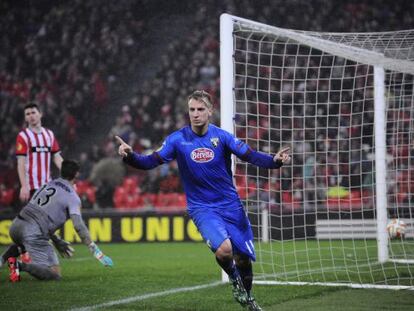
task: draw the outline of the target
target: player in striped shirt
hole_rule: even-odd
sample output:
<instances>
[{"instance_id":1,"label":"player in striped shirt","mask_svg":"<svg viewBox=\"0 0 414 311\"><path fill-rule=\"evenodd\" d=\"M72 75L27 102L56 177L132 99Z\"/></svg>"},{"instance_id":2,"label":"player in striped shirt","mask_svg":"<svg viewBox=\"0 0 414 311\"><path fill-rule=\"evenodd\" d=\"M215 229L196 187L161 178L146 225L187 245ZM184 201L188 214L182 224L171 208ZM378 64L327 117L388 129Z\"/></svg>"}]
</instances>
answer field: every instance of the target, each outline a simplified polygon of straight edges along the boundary
<instances>
[{"instance_id":1,"label":"player in striped shirt","mask_svg":"<svg viewBox=\"0 0 414 311\"><path fill-rule=\"evenodd\" d=\"M63 159L61 155L58 142L53 132L49 129L42 127L41 121L42 114L38 106L34 103L30 103L24 107L24 117L28 127L19 132L16 141L16 146L17 166L20 183L21 185L19 197L22 202L27 202L35 191L50 180L50 164L52 160L60 171Z\"/></svg>"},{"instance_id":2,"label":"player in striped shirt","mask_svg":"<svg viewBox=\"0 0 414 311\"><path fill-rule=\"evenodd\" d=\"M53 132L49 129L42 127L41 121L42 114L37 104L33 103L29 103L24 108L24 117L27 124L26 128L19 132L16 142L17 170L21 186L19 196L20 200L24 203L28 201L36 191L50 180L50 164L52 160L60 171L63 159L61 155L58 142ZM18 246L13 244L4 252L0 258L0 267L5 263L6 257L11 254L16 258L20 252L22 262L30 262L31 260L23 245Z\"/></svg>"},{"instance_id":3,"label":"player in striped shirt","mask_svg":"<svg viewBox=\"0 0 414 311\"><path fill-rule=\"evenodd\" d=\"M120 145L118 152L127 164L139 169L151 169L161 164L166 163L175 159L178 165L187 200L187 207L188 213L215 256L218 263L229 276L232 283L234 298L242 305L253 311L262 310L250 293L252 286L253 274L251 261L255 259L255 253L251 226L233 182L231 167L231 155L235 154L238 158L260 167L271 169L278 169L286 162L290 160L289 148L283 148L275 155L270 155L255 151L246 144L224 130L213 125L209 121L213 109L210 95L203 91L196 91L189 96L188 102L190 125L174 132L166 138L161 148L150 155L143 155L133 152L132 148L120 138L115 137Z\"/></svg>"}]
</instances>

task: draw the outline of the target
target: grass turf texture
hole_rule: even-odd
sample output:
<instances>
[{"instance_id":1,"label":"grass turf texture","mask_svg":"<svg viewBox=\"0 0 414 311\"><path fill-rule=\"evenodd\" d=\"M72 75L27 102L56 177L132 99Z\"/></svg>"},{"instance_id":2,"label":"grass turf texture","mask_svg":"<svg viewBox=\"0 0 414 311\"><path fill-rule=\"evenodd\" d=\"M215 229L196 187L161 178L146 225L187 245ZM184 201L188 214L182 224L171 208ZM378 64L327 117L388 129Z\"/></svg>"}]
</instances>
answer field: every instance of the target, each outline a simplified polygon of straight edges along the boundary
<instances>
[{"instance_id":1,"label":"grass turf texture","mask_svg":"<svg viewBox=\"0 0 414 311\"><path fill-rule=\"evenodd\" d=\"M105 268L89 254L87 248L81 245L75 246L76 250L75 257L70 260L61 260L63 279L59 282L43 282L32 279L28 274L22 273L22 282L13 284L8 282L7 266L0 271L0 310L67 310L99 304L184 287L189 287L213 283L219 280L221 274L211 253L203 243L142 243L140 244L101 244L101 249L115 261L115 268ZM254 285L254 293L260 305L266 310L408 310L414 306L414 291L399 290L352 289L341 287L304 286L270 286ZM230 285L223 284L188 292L174 293L123 304L117 304L103 309L110 310L226 310L243 310L232 298ZM261 270L256 265L255 270Z\"/></svg>"},{"instance_id":2,"label":"grass turf texture","mask_svg":"<svg viewBox=\"0 0 414 311\"><path fill-rule=\"evenodd\" d=\"M272 280L276 279L271 275L276 275L279 281L300 282L328 282L339 283L349 282L358 283L414 286L414 264L409 264L388 262L382 265L378 263L377 250L377 244L375 240L337 240L323 241L311 240L303 241L263 243L257 246L258 260L262 264L256 268L256 275L260 274L267 275L266 280ZM393 240L389 247L395 259L414 258L414 248L412 240Z\"/></svg>"}]
</instances>

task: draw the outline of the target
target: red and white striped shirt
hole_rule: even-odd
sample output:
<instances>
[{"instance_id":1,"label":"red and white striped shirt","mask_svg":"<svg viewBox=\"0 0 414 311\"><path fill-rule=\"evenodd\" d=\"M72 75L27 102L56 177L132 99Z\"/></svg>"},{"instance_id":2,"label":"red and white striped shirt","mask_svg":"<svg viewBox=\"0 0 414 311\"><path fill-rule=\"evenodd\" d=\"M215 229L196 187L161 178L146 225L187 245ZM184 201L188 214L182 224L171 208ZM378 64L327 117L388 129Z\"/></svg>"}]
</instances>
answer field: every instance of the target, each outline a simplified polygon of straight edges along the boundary
<instances>
[{"instance_id":1,"label":"red and white striped shirt","mask_svg":"<svg viewBox=\"0 0 414 311\"><path fill-rule=\"evenodd\" d=\"M25 167L26 180L31 191L32 190L37 189L50 180L50 164L52 155L60 151L59 145L52 131L43 127L41 127L40 133L36 133L27 128L19 132L16 141L16 156L26 156Z\"/></svg>"}]
</instances>

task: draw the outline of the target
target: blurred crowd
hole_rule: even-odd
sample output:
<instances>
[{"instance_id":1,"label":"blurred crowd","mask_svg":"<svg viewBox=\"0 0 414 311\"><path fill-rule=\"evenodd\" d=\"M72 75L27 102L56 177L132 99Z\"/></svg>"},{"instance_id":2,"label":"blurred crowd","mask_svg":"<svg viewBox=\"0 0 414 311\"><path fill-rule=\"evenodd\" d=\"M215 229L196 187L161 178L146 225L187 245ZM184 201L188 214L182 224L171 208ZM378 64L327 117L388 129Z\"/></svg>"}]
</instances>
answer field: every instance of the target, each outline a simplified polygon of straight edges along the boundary
<instances>
[{"instance_id":1,"label":"blurred crowd","mask_svg":"<svg viewBox=\"0 0 414 311\"><path fill-rule=\"evenodd\" d=\"M138 66L139 59L134 58L146 33L145 17L139 6L149 1L134 2L128 1L109 2L102 5L100 1L88 0L68 3L63 1L41 1L23 7L21 2L0 2L0 39L2 48L0 54L0 116L2 121L0 125L0 168L1 172L0 185L3 192L1 205L17 205L16 194L19 187L16 170L15 141L17 134L24 125L23 106L31 101L38 103L43 115L43 125L53 129L60 144L63 156L67 156L76 146L83 143L81 134L90 131L100 131L93 126L98 115L103 114L111 103L111 92L122 84L125 76ZM76 156L84 165L84 177L87 178L93 165L106 155L100 144L90 144L89 148Z\"/></svg>"},{"instance_id":2,"label":"blurred crowd","mask_svg":"<svg viewBox=\"0 0 414 311\"><path fill-rule=\"evenodd\" d=\"M414 28L414 3L410 1L369 0L353 1L271 1L225 0L187 1L186 10L173 13L191 23L190 35L166 42L153 77L141 83L134 83L134 73L140 70L140 53L150 53L142 43L147 39L149 22L157 13L156 8L165 5L167 1L115 1L80 0L71 2L41 1L42 5L23 7L11 2L0 3L0 38L2 49L0 53L0 168L1 206L19 206L17 195L19 185L16 171L15 138L23 123L22 107L29 101L36 101L42 109L45 125L54 131L60 142L63 157L79 145L88 146L74 156L83 164L78 189L86 208L124 207L154 209L169 206L184 208L185 204L175 161L148 172L126 169L117 156L113 136L119 135L139 152L148 153L159 147L166 135L187 124L186 98L194 89L204 89L213 96L215 109L213 123L219 124L219 15L225 12L284 28L331 32L372 32ZM283 144L292 145L294 161L287 169L264 174L259 185L245 176L257 175L241 166L236 173L242 199L258 199L278 205L282 202L307 202L320 203L327 199L326 189L339 186L346 188L350 202L358 189L358 202L364 202L364 197L371 197L373 178L373 101L372 88L363 88L372 84L372 74L367 66L337 65L351 71L339 76L360 77L343 82L332 72L313 73L318 77L305 85L304 72L297 63L289 65L271 89L259 81L236 81L236 103L248 103L236 119L237 135L259 150L273 153ZM391 176L390 193L393 200L408 203L414 200L413 149L407 128L412 128L413 108L406 97L408 108L401 116L391 110L388 126L399 130L400 134L387 137L389 143L402 149L388 151L396 176ZM84 143L82 133L99 130L93 120L118 102L113 95L120 91L129 95L113 119L113 124L103 141ZM333 61L327 58L314 58L315 69L322 62ZM241 76L248 76L240 60L241 65L236 67ZM168 7L181 6L180 1L170 1ZM297 83L282 83L281 78L290 82L294 76ZM275 131L262 130L270 125ZM265 117L243 117L248 114Z\"/></svg>"},{"instance_id":3,"label":"blurred crowd","mask_svg":"<svg viewBox=\"0 0 414 311\"><path fill-rule=\"evenodd\" d=\"M314 54L310 48L298 47L298 43L273 40L261 35L256 38L248 34L249 46L246 53L246 39L239 35L237 40L239 48L235 55L236 63L235 69L237 78L235 83L236 113L236 136L247 141L252 147L266 152L275 153L283 146L291 146L294 161L289 166L277 171L261 170L239 163L236 177L239 186L243 189L242 197L248 198L254 204L266 202L275 208L291 211L295 209L301 210L304 206L310 209L317 207L341 210L372 210L375 202L375 169L374 102L374 75L371 67L326 54ZM388 199L392 206L406 206L414 204L414 151L412 131L414 127L412 93L413 79L412 75L388 74L386 90L387 113L385 119L387 149L385 162L389 169L387 177ZM259 50L263 53L255 58L245 56ZM281 55L285 55L281 62Z\"/></svg>"}]
</instances>

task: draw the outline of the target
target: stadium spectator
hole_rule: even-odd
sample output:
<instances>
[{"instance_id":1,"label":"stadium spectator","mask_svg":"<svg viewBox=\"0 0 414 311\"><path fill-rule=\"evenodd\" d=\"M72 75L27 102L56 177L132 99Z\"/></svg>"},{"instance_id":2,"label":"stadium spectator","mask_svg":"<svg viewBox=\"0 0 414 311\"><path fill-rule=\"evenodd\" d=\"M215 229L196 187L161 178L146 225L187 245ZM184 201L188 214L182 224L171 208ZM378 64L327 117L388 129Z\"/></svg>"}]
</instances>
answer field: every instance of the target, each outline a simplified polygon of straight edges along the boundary
<instances>
[{"instance_id":1,"label":"stadium spectator","mask_svg":"<svg viewBox=\"0 0 414 311\"><path fill-rule=\"evenodd\" d=\"M107 156L100 159L92 169L89 179L96 187L96 208L109 208L113 207L113 197L114 191L117 185L121 184L122 180L125 175L125 169L121 161L113 156ZM112 150L114 148L112 142Z\"/></svg>"},{"instance_id":2,"label":"stadium spectator","mask_svg":"<svg viewBox=\"0 0 414 311\"><path fill-rule=\"evenodd\" d=\"M274 156L256 152L247 145L227 132L211 124L210 119L213 112L212 98L206 91L195 91L188 98L188 110L190 125L174 132L166 138L161 148L147 156L133 152L132 147L125 143L119 136L115 136L119 144L119 153L127 164L139 169L152 169L159 165L176 159L186 194L188 212L206 242L215 254L217 262L229 276L232 283L234 299L244 306L248 306L250 310L262 310L255 301L251 293L253 274L251 261L255 259L252 230L233 182L230 165L230 157L232 153L236 155L243 160L261 167L271 169L279 168L290 159L288 152L289 148L282 149Z\"/></svg>"},{"instance_id":3,"label":"stadium spectator","mask_svg":"<svg viewBox=\"0 0 414 311\"><path fill-rule=\"evenodd\" d=\"M95 0L89 0L70 4L47 2L41 4L31 3L23 8L17 3L5 2L1 4L0 35L2 46L0 54L0 114L2 120L8 120L0 125L0 133L3 138L1 145L2 161L13 161L8 155L9 150L14 152L13 136L17 134L20 123L19 111L24 104L30 101L36 102L42 109L43 114L48 123L48 127L54 128L56 136L60 137L64 153L76 151L76 147L85 143L79 134L93 128L99 115L109 106L111 98L111 89L118 81L123 80L127 68L136 68L139 61L136 50L145 35L146 20L145 5L128 1L102 4ZM18 186L14 183L5 185L11 189Z\"/></svg>"},{"instance_id":4,"label":"stadium spectator","mask_svg":"<svg viewBox=\"0 0 414 311\"><path fill-rule=\"evenodd\" d=\"M142 55L150 54L143 39L148 39L148 20L154 16L150 10L159 6L159 1L142 2L126 1L103 3L97 0L86 0L73 3L33 2L24 8L17 2L2 2L0 29L2 48L0 55L0 118L5 121L0 124L2 169L14 161L14 138L20 127L19 112L23 104L33 99L41 105L48 127L53 128L60 141L63 153L74 150L76 157L80 150L73 147L89 145L85 132L98 132L102 130L95 121L102 112L99 107L109 110L120 103L114 99L132 86L137 89L129 100L127 95L122 99L130 108L132 132L136 132L140 140L135 142L144 151L152 151L144 145L158 145L161 137L185 124L183 99L194 85L205 88L219 97L219 54L218 25L219 15L225 12L285 28L332 32L370 32L414 28L413 1L361 0L358 4L324 0L287 2L215 0L188 3L188 11L180 12L192 30L191 36L178 36L163 44L163 38L157 35L156 42L165 46L165 54L160 56L158 66L151 66L147 73L156 70L156 74L140 84L134 76L144 70ZM321 71L319 78L296 84L284 83L284 88L279 93L277 79L273 80L275 88L270 97L272 103L283 103L287 113L292 105L299 106L306 100L306 107L298 108L294 113L310 116L302 127L314 129L306 132L306 141L316 141L309 151L319 153L315 163L322 163L317 144L328 136L323 130L329 107L322 105L330 102L339 103L339 93L346 104L335 104L331 106L346 106L341 114L341 138L343 142L361 131L369 131L373 112L349 111L351 97L357 101L367 97L363 90L364 79L355 79L355 93L348 91L339 92L338 84L329 92L329 73ZM304 77L302 60L295 66L285 66L285 78ZM170 112L164 124L159 121L151 132L146 131L158 117L161 106ZM267 135L278 141L290 131L289 126L277 136L262 132L263 138ZM17 177L7 179L6 188L17 188ZM354 177L361 172L361 168L355 163L349 168ZM298 128L289 138L295 141L303 141ZM294 168L284 177L300 176L302 170ZM331 80L342 76L339 65L332 73ZM389 124L396 124L397 115L388 114ZM105 144L105 138L93 142L101 150ZM317 61L310 59L309 67L316 68L320 67ZM342 152L339 163L347 163L346 154ZM157 179L147 187L157 191ZM318 76L318 71L310 69L307 76ZM295 160L298 168L307 160L305 155L301 161ZM350 188L362 182L353 177ZM406 150L389 150L389 153L404 154ZM344 83L343 89L350 89L350 80ZM404 142L405 138L389 137L389 139ZM364 77L362 65L358 70L358 76ZM71 125L66 127L63 118L70 119ZM257 87L254 82L246 86L253 90ZM175 0L167 8L164 0L163 9L174 7ZM314 181L310 193L319 187ZM344 60L336 57L337 66ZM219 118L216 113L212 119L215 123ZM372 149L372 142L364 142ZM329 151L336 152L332 144ZM364 120L365 126L357 126ZM369 106L359 105L364 110ZM352 149L359 148L353 143ZM400 160L396 165L404 165ZM203 49L194 49L196 45Z\"/></svg>"},{"instance_id":5,"label":"stadium spectator","mask_svg":"<svg viewBox=\"0 0 414 311\"><path fill-rule=\"evenodd\" d=\"M80 172L78 179L81 180L85 180L89 179L92 168L92 162L88 153L86 152L81 152L79 156L79 163L82 168L82 169Z\"/></svg>"},{"instance_id":6,"label":"stadium spectator","mask_svg":"<svg viewBox=\"0 0 414 311\"><path fill-rule=\"evenodd\" d=\"M25 271L40 280L60 280L61 274L58 258L52 246L49 242L50 234L53 233L62 226L70 218L74 225L76 231L84 244L87 245L93 256L105 266L113 266L113 262L109 257L104 255L97 245L92 241L88 230L82 218L80 208L80 199L74 188L74 183L79 170L79 165L76 161L67 160L62 162L61 177L51 181L44 187L35 194L35 195L14 220L10 228L10 236L15 243L20 245L22 244L27 248L31 255L32 259L32 263L25 263L17 260L17 254L13 248L8 248L2 256L2 264L7 260L9 266L10 274L9 278L11 282L18 282L21 280L20 275L20 271ZM72 257L74 250L69 243L55 236L52 240L56 248L63 257Z\"/></svg>"}]
</instances>

